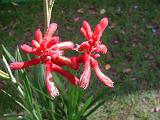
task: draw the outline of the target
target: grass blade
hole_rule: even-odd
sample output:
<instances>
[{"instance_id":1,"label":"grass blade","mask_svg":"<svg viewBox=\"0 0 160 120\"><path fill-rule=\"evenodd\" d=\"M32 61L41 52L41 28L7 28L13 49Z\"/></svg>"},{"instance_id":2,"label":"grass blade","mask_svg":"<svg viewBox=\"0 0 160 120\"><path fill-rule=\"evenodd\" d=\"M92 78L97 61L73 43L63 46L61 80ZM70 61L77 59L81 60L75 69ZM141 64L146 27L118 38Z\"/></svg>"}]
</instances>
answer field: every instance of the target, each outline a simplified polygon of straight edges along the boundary
<instances>
[{"instance_id":1,"label":"grass blade","mask_svg":"<svg viewBox=\"0 0 160 120\"><path fill-rule=\"evenodd\" d=\"M81 109L76 117L77 120L81 120L79 119L83 116L87 109L93 99L92 95L91 97L89 97Z\"/></svg>"},{"instance_id":2,"label":"grass blade","mask_svg":"<svg viewBox=\"0 0 160 120\"><path fill-rule=\"evenodd\" d=\"M9 59L13 62L15 62L15 59L14 58L10 53L5 47L3 44L2 47L5 53Z\"/></svg>"},{"instance_id":3,"label":"grass blade","mask_svg":"<svg viewBox=\"0 0 160 120\"><path fill-rule=\"evenodd\" d=\"M7 80L11 80L10 79L9 75L1 70L0 71L0 78Z\"/></svg>"}]
</instances>

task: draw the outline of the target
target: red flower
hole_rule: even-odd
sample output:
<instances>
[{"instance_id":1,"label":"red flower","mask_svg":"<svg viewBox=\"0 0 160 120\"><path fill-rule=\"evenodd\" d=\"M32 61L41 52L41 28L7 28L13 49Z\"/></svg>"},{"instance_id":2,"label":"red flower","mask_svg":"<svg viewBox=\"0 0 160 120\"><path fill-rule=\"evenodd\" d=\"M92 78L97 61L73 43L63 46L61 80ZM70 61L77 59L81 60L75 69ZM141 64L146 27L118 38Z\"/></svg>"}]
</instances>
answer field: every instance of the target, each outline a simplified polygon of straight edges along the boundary
<instances>
[{"instance_id":1,"label":"red flower","mask_svg":"<svg viewBox=\"0 0 160 120\"><path fill-rule=\"evenodd\" d=\"M38 58L35 58L29 61L21 62L15 62L10 64L10 68L14 70L22 69L30 66L38 64L41 62L46 65L46 86L49 93L52 97L59 95L58 90L54 84L54 83L52 80L52 73L50 72L54 71L59 73L68 79L69 79L70 82L74 84L78 84L79 80L79 79L74 76L70 73L62 69L60 66L68 66L73 69L78 69L79 67L76 63L73 58L67 58L64 56L63 55L66 49L67 50L72 50L74 47L74 45L72 41L59 42L59 36L52 36L56 30L57 29L57 25L56 23L52 23L48 28L43 38L41 31L38 28L35 32L35 40L32 40L32 47L26 44L21 45L20 47L24 52L38 56Z\"/></svg>"},{"instance_id":2,"label":"red flower","mask_svg":"<svg viewBox=\"0 0 160 120\"><path fill-rule=\"evenodd\" d=\"M91 74L91 67L92 67L100 81L105 85L109 87L113 87L113 83L111 79L104 75L100 70L98 63L95 59L100 56L98 53L106 54L107 50L107 48L102 42L100 39L104 30L108 24L108 20L107 18L103 18L95 28L94 31L92 31L90 26L86 20L85 22L84 20L83 25L80 30L81 30L82 35L88 40L82 43L82 44L77 46L77 51L84 51L84 55L80 56L82 57L77 58L77 61L85 63L84 64L84 70L81 76L80 81L80 86L85 89L88 87Z\"/></svg>"},{"instance_id":3,"label":"red flower","mask_svg":"<svg viewBox=\"0 0 160 120\"><path fill-rule=\"evenodd\" d=\"M34 65L41 63L45 65L46 71L46 86L49 93L52 97L59 95L58 89L56 87L53 80L52 79L52 72L56 72L60 74L66 78L73 84L77 85L79 84L82 88L86 89L88 87L91 74L91 69L92 67L101 82L105 85L109 87L113 87L113 83L111 79L102 73L100 69L97 61L96 58L100 56L99 53L106 54L107 52L107 48L102 42L100 39L104 30L108 24L108 20L107 18L103 18L95 28L93 32L90 27L90 26L87 21L83 21L83 26L81 27L81 31L82 35L88 40L79 45L77 45L77 48L74 48L74 44L71 41L59 42L60 40L59 36L53 36L53 35L57 28L57 24L55 23L50 24L44 36L42 34L39 28L35 32L35 40L32 40L32 47L26 44L21 45L20 47L22 50L24 52L38 56L38 57L33 59L29 61L19 62L15 62L10 64L10 68L14 70L21 69ZM62 68L61 66L67 66L77 71L80 67L80 63L84 63L84 70L80 78L80 81L78 78ZM79 52L84 51L84 54L80 56L76 57L72 57L68 58L64 56L64 54L66 50L76 50Z\"/></svg>"}]
</instances>

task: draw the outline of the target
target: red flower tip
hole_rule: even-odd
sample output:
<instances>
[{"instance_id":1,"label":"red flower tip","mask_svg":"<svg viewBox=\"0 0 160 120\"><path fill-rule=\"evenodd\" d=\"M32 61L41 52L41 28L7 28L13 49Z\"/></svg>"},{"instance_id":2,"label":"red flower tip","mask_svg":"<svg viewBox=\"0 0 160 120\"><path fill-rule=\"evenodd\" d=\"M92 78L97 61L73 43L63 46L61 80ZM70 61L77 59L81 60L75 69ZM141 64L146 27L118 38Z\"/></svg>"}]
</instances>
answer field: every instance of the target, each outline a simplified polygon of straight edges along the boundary
<instances>
[{"instance_id":1,"label":"red flower tip","mask_svg":"<svg viewBox=\"0 0 160 120\"><path fill-rule=\"evenodd\" d=\"M15 62L10 64L10 67L12 70L16 70L24 68L24 62Z\"/></svg>"},{"instance_id":2,"label":"red flower tip","mask_svg":"<svg viewBox=\"0 0 160 120\"><path fill-rule=\"evenodd\" d=\"M33 48L28 45L24 44L22 45L20 45L21 50L24 52L29 53L33 53Z\"/></svg>"},{"instance_id":3,"label":"red flower tip","mask_svg":"<svg viewBox=\"0 0 160 120\"><path fill-rule=\"evenodd\" d=\"M46 87L49 94L51 96L54 98L59 95L58 89L56 87L54 83L51 79L47 79L45 83L46 83Z\"/></svg>"},{"instance_id":4,"label":"red flower tip","mask_svg":"<svg viewBox=\"0 0 160 120\"><path fill-rule=\"evenodd\" d=\"M38 48L40 47L40 45L36 40L32 40L32 43L33 47Z\"/></svg>"},{"instance_id":5,"label":"red flower tip","mask_svg":"<svg viewBox=\"0 0 160 120\"><path fill-rule=\"evenodd\" d=\"M51 96L55 98L55 97L59 95L58 89L56 87L53 81L52 80L52 75L51 71L52 73L51 68L51 63L47 63L46 66L46 80L45 84L46 82L46 87L48 92L50 95Z\"/></svg>"},{"instance_id":6,"label":"red flower tip","mask_svg":"<svg viewBox=\"0 0 160 120\"><path fill-rule=\"evenodd\" d=\"M113 84L114 82L108 77L102 73L100 69L97 61L93 58L91 60L91 64L97 76L102 83L106 86L110 87L114 87Z\"/></svg>"},{"instance_id":7,"label":"red flower tip","mask_svg":"<svg viewBox=\"0 0 160 120\"><path fill-rule=\"evenodd\" d=\"M61 42L57 44L57 47L60 49L71 49L71 51L74 47L74 43L70 41L64 41L66 42Z\"/></svg>"},{"instance_id":8,"label":"red flower tip","mask_svg":"<svg viewBox=\"0 0 160 120\"><path fill-rule=\"evenodd\" d=\"M16 70L25 68L30 66L35 65L40 63L40 58L36 58L34 59L29 61L21 62L15 62L10 64L10 68L13 70Z\"/></svg>"},{"instance_id":9,"label":"red flower tip","mask_svg":"<svg viewBox=\"0 0 160 120\"><path fill-rule=\"evenodd\" d=\"M55 36L51 39L53 40L55 44L58 43L59 43L60 37L59 36Z\"/></svg>"},{"instance_id":10,"label":"red flower tip","mask_svg":"<svg viewBox=\"0 0 160 120\"><path fill-rule=\"evenodd\" d=\"M35 38L39 44L42 42L42 31L41 33L40 29L37 29L35 32Z\"/></svg>"},{"instance_id":11,"label":"red flower tip","mask_svg":"<svg viewBox=\"0 0 160 120\"><path fill-rule=\"evenodd\" d=\"M90 61L90 56L86 53L85 52L84 59L84 70L81 76L80 81L80 87L83 87L81 88L86 89L89 85L90 78L91 74Z\"/></svg>"},{"instance_id":12,"label":"red flower tip","mask_svg":"<svg viewBox=\"0 0 160 120\"><path fill-rule=\"evenodd\" d=\"M96 39L93 39L97 41L98 40L99 40L102 35L101 25L100 27L99 23L95 28L93 37ZM95 42L96 41L94 41L94 42Z\"/></svg>"},{"instance_id":13,"label":"red flower tip","mask_svg":"<svg viewBox=\"0 0 160 120\"><path fill-rule=\"evenodd\" d=\"M99 45L94 51L95 52L99 52L103 54L106 54L107 52L107 47L103 44Z\"/></svg>"},{"instance_id":14,"label":"red flower tip","mask_svg":"<svg viewBox=\"0 0 160 120\"><path fill-rule=\"evenodd\" d=\"M82 35L84 35L85 36L87 40L91 39L93 33L89 24L86 20L85 22L84 20L83 25L80 31L81 31Z\"/></svg>"},{"instance_id":15,"label":"red flower tip","mask_svg":"<svg viewBox=\"0 0 160 120\"><path fill-rule=\"evenodd\" d=\"M44 40L49 40L53 37L52 36L57 29L58 25L55 23L51 23L53 24L50 24L48 28L44 37Z\"/></svg>"},{"instance_id":16,"label":"red flower tip","mask_svg":"<svg viewBox=\"0 0 160 120\"><path fill-rule=\"evenodd\" d=\"M92 31L90 26L88 22L86 21L83 22L83 27L86 32L91 32Z\"/></svg>"},{"instance_id":17,"label":"red flower tip","mask_svg":"<svg viewBox=\"0 0 160 120\"><path fill-rule=\"evenodd\" d=\"M80 30L80 31L82 35L86 37L86 32L84 28L82 26Z\"/></svg>"},{"instance_id":18,"label":"red flower tip","mask_svg":"<svg viewBox=\"0 0 160 120\"><path fill-rule=\"evenodd\" d=\"M47 48L54 49L54 48L58 49L58 47L57 46L53 46L58 43L60 38L58 37L60 36L54 36L56 37L52 37L52 39L48 41L44 41L42 42L42 46L44 49Z\"/></svg>"},{"instance_id":19,"label":"red flower tip","mask_svg":"<svg viewBox=\"0 0 160 120\"><path fill-rule=\"evenodd\" d=\"M100 23L99 23L101 27L102 33L107 26L108 24L108 18L107 17L103 17L105 18L101 19Z\"/></svg>"},{"instance_id":20,"label":"red flower tip","mask_svg":"<svg viewBox=\"0 0 160 120\"><path fill-rule=\"evenodd\" d=\"M78 51L82 51L89 48L90 46L88 42L83 42L82 44L77 46L78 47Z\"/></svg>"}]
</instances>

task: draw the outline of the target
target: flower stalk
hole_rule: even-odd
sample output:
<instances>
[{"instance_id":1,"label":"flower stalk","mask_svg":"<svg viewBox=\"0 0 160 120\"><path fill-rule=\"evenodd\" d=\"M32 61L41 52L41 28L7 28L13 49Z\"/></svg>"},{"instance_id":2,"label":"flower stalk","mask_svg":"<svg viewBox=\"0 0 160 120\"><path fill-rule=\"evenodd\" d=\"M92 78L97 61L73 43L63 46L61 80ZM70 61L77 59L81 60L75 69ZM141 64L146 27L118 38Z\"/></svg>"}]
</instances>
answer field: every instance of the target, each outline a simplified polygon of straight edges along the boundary
<instances>
[{"instance_id":1,"label":"flower stalk","mask_svg":"<svg viewBox=\"0 0 160 120\"><path fill-rule=\"evenodd\" d=\"M43 0L44 14L44 18L45 22L44 20L45 23L44 28L44 33L46 31L50 23L51 16L53 5L55 1L56 0Z\"/></svg>"}]
</instances>

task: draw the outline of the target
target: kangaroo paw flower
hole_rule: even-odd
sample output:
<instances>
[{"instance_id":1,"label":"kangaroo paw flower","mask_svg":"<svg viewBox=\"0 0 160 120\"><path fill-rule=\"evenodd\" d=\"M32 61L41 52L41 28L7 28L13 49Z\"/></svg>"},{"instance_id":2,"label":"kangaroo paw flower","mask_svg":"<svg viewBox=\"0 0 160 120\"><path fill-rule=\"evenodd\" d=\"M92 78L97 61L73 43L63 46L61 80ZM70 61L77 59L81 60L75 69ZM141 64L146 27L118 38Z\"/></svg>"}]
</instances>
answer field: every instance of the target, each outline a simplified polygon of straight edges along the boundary
<instances>
[{"instance_id":1,"label":"kangaroo paw flower","mask_svg":"<svg viewBox=\"0 0 160 120\"><path fill-rule=\"evenodd\" d=\"M90 26L88 22L86 21L84 21L82 26L80 30L82 35L88 40L79 45L77 45L76 51L81 52L83 51L84 53L80 56L84 59L80 59L82 60L80 61L79 62L77 58L77 62L85 63L84 64L84 70L81 76L80 81L80 86L85 89L87 88L89 84L89 80L91 75L91 67L93 68L99 80L104 84L109 87L113 87L113 83L111 79L102 73L98 65L98 63L95 59L101 56L100 55L99 53L104 54L108 53L107 52L107 48L102 42L100 39L105 28L107 27L108 23L108 19L105 17L97 24L94 30L95 31L92 31Z\"/></svg>"}]
</instances>

